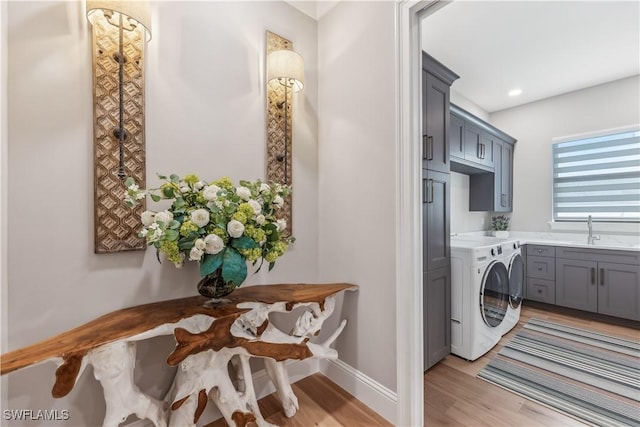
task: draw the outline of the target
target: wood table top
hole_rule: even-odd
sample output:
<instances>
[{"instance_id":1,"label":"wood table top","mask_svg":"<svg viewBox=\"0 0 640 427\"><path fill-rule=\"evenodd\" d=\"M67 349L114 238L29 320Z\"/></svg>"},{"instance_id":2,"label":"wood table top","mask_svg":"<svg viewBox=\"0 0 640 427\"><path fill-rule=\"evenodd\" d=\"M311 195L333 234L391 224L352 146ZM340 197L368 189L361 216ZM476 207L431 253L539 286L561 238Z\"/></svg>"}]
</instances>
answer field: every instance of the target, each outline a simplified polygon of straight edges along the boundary
<instances>
[{"instance_id":1,"label":"wood table top","mask_svg":"<svg viewBox=\"0 0 640 427\"><path fill-rule=\"evenodd\" d=\"M208 303L212 299L202 296L196 296L140 305L115 311L99 317L85 324L35 344L3 354L0 358L0 376L25 367L56 357L66 358L69 354L82 355L93 349L103 345L140 334L162 325L176 323L183 319L199 314L207 315L217 319L249 311L236 306L243 302L260 302L268 304L279 302L286 302L288 311L297 303L308 303L315 302L322 304L326 297L345 290L357 290L357 285L345 283L331 284L284 284L251 286L238 288L225 298L230 301L214 305Z\"/></svg>"}]
</instances>

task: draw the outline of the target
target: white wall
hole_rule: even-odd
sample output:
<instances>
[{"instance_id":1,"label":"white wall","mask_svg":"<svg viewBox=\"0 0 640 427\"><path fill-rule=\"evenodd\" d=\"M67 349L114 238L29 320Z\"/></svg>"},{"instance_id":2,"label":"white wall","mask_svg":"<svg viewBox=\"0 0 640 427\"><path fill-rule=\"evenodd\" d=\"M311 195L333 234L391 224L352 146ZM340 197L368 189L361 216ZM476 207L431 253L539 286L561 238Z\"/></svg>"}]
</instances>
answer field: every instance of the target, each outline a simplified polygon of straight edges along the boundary
<instances>
[{"instance_id":1,"label":"white wall","mask_svg":"<svg viewBox=\"0 0 640 427\"><path fill-rule=\"evenodd\" d=\"M514 150L514 193L511 229L526 231L549 231L548 223L552 218L552 138L616 128L636 124L640 121L640 75L558 96L491 114L490 119L492 124L518 140Z\"/></svg>"},{"instance_id":2,"label":"white wall","mask_svg":"<svg viewBox=\"0 0 640 427\"><path fill-rule=\"evenodd\" d=\"M468 232L481 231L489 229L491 224L491 213L483 212L475 212L469 211L469 188L470 176L461 173L451 172L450 176L451 194L451 206L450 229L450 233L463 233Z\"/></svg>"},{"instance_id":3,"label":"white wall","mask_svg":"<svg viewBox=\"0 0 640 427\"><path fill-rule=\"evenodd\" d=\"M84 12L84 2L8 2L8 119L11 125L8 135L9 166L8 203L2 203L8 214L8 346L13 350L82 324L107 312L132 305L196 294L197 265L177 270L169 263L157 264L154 250L100 255L93 254L92 107L90 31ZM265 132L264 58L266 29L293 40L295 49L305 58L306 80L304 91L296 95L294 125L294 233L298 240L271 272L248 277L246 284L318 281L317 39L316 21L282 2L153 2L153 38L148 46L146 78L146 141L148 186L156 186L155 172L185 174L192 171L209 180L229 174L233 179L252 179L265 177ZM101 391L90 370L84 373L73 391L64 399L51 399L55 365L50 363L9 374L9 409L70 409L71 419L67 425L100 425L105 411ZM154 395L161 395L168 386L169 376L162 367L173 342L169 337L138 346L142 363L135 378Z\"/></svg>"},{"instance_id":4,"label":"white wall","mask_svg":"<svg viewBox=\"0 0 640 427\"><path fill-rule=\"evenodd\" d=\"M319 194L320 277L322 281L347 280L360 286L359 294L346 294L344 304L349 324L339 339L337 347L342 360L392 390L396 389L395 236L396 195L395 112L396 91L395 86L396 57L395 26L395 3L390 2L341 2L321 19L318 26L319 78L319 157L320 171Z\"/></svg>"}]
</instances>

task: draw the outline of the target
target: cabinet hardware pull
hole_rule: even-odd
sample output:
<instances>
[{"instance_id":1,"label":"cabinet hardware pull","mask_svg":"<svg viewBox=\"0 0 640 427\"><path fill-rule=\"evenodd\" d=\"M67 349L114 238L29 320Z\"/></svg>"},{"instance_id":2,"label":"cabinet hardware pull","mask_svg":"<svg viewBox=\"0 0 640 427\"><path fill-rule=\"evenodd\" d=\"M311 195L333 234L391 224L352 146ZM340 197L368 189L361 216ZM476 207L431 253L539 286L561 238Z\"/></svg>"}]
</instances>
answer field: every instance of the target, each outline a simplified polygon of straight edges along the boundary
<instances>
[{"instance_id":1,"label":"cabinet hardware pull","mask_svg":"<svg viewBox=\"0 0 640 427\"><path fill-rule=\"evenodd\" d=\"M425 135L423 135L423 159L428 160L433 160L433 154L434 150L433 145L433 136Z\"/></svg>"},{"instance_id":2,"label":"cabinet hardware pull","mask_svg":"<svg viewBox=\"0 0 640 427\"><path fill-rule=\"evenodd\" d=\"M591 284L595 284L595 268L593 267L590 268L591 278Z\"/></svg>"},{"instance_id":3,"label":"cabinet hardware pull","mask_svg":"<svg viewBox=\"0 0 640 427\"><path fill-rule=\"evenodd\" d=\"M484 157L483 149L485 145L479 142L478 143L478 147L477 152L478 150L477 156L479 159L483 159Z\"/></svg>"},{"instance_id":4,"label":"cabinet hardware pull","mask_svg":"<svg viewBox=\"0 0 640 427\"><path fill-rule=\"evenodd\" d=\"M538 253L542 253L544 251L542 249L538 249L537 251Z\"/></svg>"},{"instance_id":5,"label":"cabinet hardware pull","mask_svg":"<svg viewBox=\"0 0 640 427\"><path fill-rule=\"evenodd\" d=\"M425 178L423 178L422 193L422 201L423 203L427 203L428 201L428 180Z\"/></svg>"},{"instance_id":6,"label":"cabinet hardware pull","mask_svg":"<svg viewBox=\"0 0 640 427\"><path fill-rule=\"evenodd\" d=\"M429 179L430 192L430 196L428 202L429 203L433 203L434 199L434 189L433 184L434 180L433 179Z\"/></svg>"},{"instance_id":7,"label":"cabinet hardware pull","mask_svg":"<svg viewBox=\"0 0 640 427\"><path fill-rule=\"evenodd\" d=\"M541 271L542 271L542 266L538 266L538 270Z\"/></svg>"},{"instance_id":8,"label":"cabinet hardware pull","mask_svg":"<svg viewBox=\"0 0 640 427\"><path fill-rule=\"evenodd\" d=\"M601 268L600 271L600 285L603 286L604 286L605 282L604 284L605 279L604 274L604 268Z\"/></svg>"},{"instance_id":9,"label":"cabinet hardware pull","mask_svg":"<svg viewBox=\"0 0 640 427\"><path fill-rule=\"evenodd\" d=\"M433 160L434 158L434 149L433 136L428 136L428 145L429 151L428 160Z\"/></svg>"},{"instance_id":10,"label":"cabinet hardware pull","mask_svg":"<svg viewBox=\"0 0 640 427\"><path fill-rule=\"evenodd\" d=\"M506 199L506 194L502 193L501 196L501 205L502 207L506 207L507 206Z\"/></svg>"},{"instance_id":11,"label":"cabinet hardware pull","mask_svg":"<svg viewBox=\"0 0 640 427\"><path fill-rule=\"evenodd\" d=\"M428 157L428 135L423 135L423 145L422 150L423 154L423 158L425 161Z\"/></svg>"}]
</instances>

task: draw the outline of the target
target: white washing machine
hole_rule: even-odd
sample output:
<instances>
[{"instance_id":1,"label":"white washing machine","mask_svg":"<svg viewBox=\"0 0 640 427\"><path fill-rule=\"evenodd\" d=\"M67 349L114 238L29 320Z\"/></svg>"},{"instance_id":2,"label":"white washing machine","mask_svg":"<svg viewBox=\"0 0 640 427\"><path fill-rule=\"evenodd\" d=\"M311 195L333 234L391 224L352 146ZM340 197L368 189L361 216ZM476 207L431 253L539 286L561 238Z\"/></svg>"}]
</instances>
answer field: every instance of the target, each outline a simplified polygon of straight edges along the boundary
<instances>
[{"instance_id":1,"label":"white washing machine","mask_svg":"<svg viewBox=\"0 0 640 427\"><path fill-rule=\"evenodd\" d=\"M519 318L522 295L522 280L517 291L517 280L514 280L514 288L510 290L509 272L512 259L514 279L518 274L518 270L524 271L520 254L520 246L518 241L482 236L461 236L451 238L451 285L452 290L451 309L451 352L468 360L474 360L486 353L497 344L503 334L515 326Z\"/></svg>"}]
</instances>

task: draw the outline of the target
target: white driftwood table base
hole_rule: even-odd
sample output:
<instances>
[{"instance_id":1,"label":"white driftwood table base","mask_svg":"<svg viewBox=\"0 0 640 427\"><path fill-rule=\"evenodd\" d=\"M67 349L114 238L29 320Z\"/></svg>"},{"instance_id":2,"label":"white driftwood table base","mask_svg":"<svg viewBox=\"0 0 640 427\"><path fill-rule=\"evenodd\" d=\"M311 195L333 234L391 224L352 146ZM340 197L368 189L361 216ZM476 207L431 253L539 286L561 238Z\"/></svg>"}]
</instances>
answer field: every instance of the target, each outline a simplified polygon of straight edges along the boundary
<instances>
[{"instance_id":1,"label":"white driftwood table base","mask_svg":"<svg viewBox=\"0 0 640 427\"><path fill-rule=\"evenodd\" d=\"M56 381L52 393L54 397L62 397L70 392L78 377L89 363L93 366L94 376L102 384L106 406L103 427L116 427L130 415L149 420L157 427L188 427L196 425L209 400L214 402L230 426L244 426L252 422L261 427L274 426L263 418L259 410L249 362L252 356L264 359L266 373L274 385L286 416L293 417L299 408L298 399L293 392L285 365L286 360L312 358L337 359L337 352L330 347L347 323L345 319L329 338L320 344L309 341L318 333L335 308L335 293L358 288L353 284L295 285L269 285L239 288L224 303L210 304L203 296L138 306L108 314L80 327L34 345L2 355L2 374L49 360L57 361ZM168 364L178 366L171 390L163 402L143 393L134 382L137 341L173 333L178 344L167 360ZM269 319L271 312L290 313L297 308L300 313L291 332L279 330Z\"/></svg>"}]
</instances>

